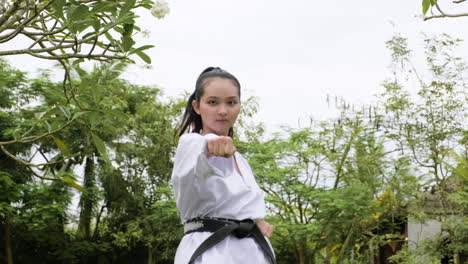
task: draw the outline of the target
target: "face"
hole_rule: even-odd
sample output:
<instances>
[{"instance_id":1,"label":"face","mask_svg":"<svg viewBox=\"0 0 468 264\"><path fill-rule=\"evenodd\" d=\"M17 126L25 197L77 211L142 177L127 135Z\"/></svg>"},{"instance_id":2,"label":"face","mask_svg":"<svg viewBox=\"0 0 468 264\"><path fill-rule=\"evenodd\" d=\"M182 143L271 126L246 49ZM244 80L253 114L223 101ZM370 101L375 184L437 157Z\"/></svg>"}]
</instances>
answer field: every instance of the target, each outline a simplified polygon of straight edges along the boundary
<instances>
[{"instance_id":1,"label":"face","mask_svg":"<svg viewBox=\"0 0 468 264\"><path fill-rule=\"evenodd\" d=\"M192 101L192 105L195 111L201 116L203 128L202 131L202 135L213 133L222 136L227 136L230 129L234 124L240 111L240 101L238 89L231 80L223 78L219 78L211 78L207 80L203 90L203 94L200 99L200 102Z\"/></svg>"}]
</instances>

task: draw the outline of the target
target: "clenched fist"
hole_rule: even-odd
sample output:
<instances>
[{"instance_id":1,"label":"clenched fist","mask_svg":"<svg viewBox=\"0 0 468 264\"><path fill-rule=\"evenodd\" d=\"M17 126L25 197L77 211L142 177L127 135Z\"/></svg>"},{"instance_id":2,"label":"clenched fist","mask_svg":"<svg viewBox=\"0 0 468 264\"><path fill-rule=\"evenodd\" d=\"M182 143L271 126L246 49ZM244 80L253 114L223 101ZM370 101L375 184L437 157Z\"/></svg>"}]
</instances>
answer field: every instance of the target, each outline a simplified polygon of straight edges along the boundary
<instances>
[{"instance_id":1,"label":"clenched fist","mask_svg":"<svg viewBox=\"0 0 468 264\"><path fill-rule=\"evenodd\" d=\"M225 136L219 136L219 137L208 140L208 144L207 146L209 155L226 157L231 157L236 151L236 149L233 144L232 139L231 137Z\"/></svg>"}]
</instances>

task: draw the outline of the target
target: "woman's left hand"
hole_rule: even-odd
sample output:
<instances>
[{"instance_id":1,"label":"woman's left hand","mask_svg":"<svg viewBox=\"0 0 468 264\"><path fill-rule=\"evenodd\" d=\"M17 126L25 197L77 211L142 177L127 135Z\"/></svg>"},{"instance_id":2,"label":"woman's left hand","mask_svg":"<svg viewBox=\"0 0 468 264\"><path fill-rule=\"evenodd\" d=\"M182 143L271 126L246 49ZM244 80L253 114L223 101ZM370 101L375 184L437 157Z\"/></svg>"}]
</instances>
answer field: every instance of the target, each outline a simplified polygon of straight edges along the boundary
<instances>
[{"instance_id":1,"label":"woman's left hand","mask_svg":"<svg viewBox=\"0 0 468 264\"><path fill-rule=\"evenodd\" d=\"M263 235L269 238L274 230L274 226L263 220L260 220L256 222L256 224L259 229Z\"/></svg>"}]
</instances>

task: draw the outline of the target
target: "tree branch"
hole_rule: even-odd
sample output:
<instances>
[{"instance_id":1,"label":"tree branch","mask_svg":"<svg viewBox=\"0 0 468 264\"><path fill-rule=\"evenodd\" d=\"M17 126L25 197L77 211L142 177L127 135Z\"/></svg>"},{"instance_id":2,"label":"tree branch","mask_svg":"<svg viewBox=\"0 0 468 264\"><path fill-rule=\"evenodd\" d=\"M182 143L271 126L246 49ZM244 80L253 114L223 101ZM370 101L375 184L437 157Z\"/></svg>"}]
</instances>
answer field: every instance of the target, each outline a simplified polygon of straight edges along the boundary
<instances>
[{"instance_id":1,"label":"tree branch","mask_svg":"<svg viewBox=\"0 0 468 264\"><path fill-rule=\"evenodd\" d=\"M20 1L15 1L11 7L1 16L0 17L0 25L3 25L1 26L0 27L0 32L1 32L6 29L7 24L6 22L12 15L14 13L18 10Z\"/></svg>"},{"instance_id":2,"label":"tree branch","mask_svg":"<svg viewBox=\"0 0 468 264\"><path fill-rule=\"evenodd\" d=\"M34 15L27 19L16 28L12 33L8 34L5 36L0 37L0 43L3 43L8 41L12 39L18 35L28 23L29 23L34 19L36 18L38 14L50 6L55 0L51 0L51 1L43 6L40 10L36 10L34 14ZM2 31L0 27L0 32Z\"/></svg>"},{"instance_id":3,"label":"tree branch","mask_svg":"<svg viewBox=\"0 0 468 264\"><path fill-rule=\"evenodd\" d=\"M71 77L70 72L66 63L64 60L59 60L60 63L63 67L65 71L63 83L63 89L66 96L66 87L67 79L70 86L71 93L71 97L73 100L81 110L88 110L81 105L79 101L76 97L76 93L74 88L73 90L73 86ZM69 101L69 99L67 96L67 101Z\"/></svg>"},{"instance_id":4,"label":"tree branch","mask_svg":"<svg viewBox=\"0 0 468 264\"><path fill-rule=\"evenodd\" d=\"M80 54L73 54L67 53L69 54L51 55L52 56L41 55L33 53L28 52L27 54L28 54L34 57L51 60L60 60L76 58L90 59L102 61L109 61L113 59L123 59L127 58L125 56L117 55L108 55L100 54L96 55Z\"/></svg>"},{"instance_id":5,"label":"tree branch","mask_svg":"<svg viewBox=\"0 0 468 264\"><path fill-rule=\"evenodd\" d=\"M0 56L16 55L23 54L36 53L40 53L52 51L59 49L63 49L72 48L76 47L79 44L85 43L89 41L93 40L96 38L93 36L79 41L75 40L73 40L72 44L64 45L57 46L39 49L23 49L6 51L0 52Z\"/></svg>"},{"instance_id":6,"label":"tree branch","mask_svg":"<svg viewBox=\"0 0 468 264\"><path fill-rule=\"evenodd\" d=\"M54 165L59 163L62 161L50 162L38 164L34 164L23 160L18 158L14 155L9 152L3 145L0 145L0 149L8 156L18 162L29 167L44 167L50 165Z\"/></svg>"},{"instance_id":7,"label":"tree branch","mask_svg":"<svg viewBox=\"0 0 468 264\"><path fill-rule=\"evenodd\" d=\"M28 137L20 138L13 140L8 141L0 142L0 146L7 145L15 143L26 143L35 141L51 135L65 128L70 125L73 121L75 119L72 119L65 124L65 125L54 130L43 134L38 136L32 136Z\"/></svg>"},{"instance_id":8,"label":"tree branch","mask_svg":"<svg viewBox=\"0 0 468 264\"><path fill-rule=\"evenodd\" d=\"M425 21L436 18L442 18L449 17L453 18L460 17L464 17L468 16L468 13L461 13L459 14L446 14L436 15L425 17L423 17L424 22Z\"/></svg>"}]
</instances>

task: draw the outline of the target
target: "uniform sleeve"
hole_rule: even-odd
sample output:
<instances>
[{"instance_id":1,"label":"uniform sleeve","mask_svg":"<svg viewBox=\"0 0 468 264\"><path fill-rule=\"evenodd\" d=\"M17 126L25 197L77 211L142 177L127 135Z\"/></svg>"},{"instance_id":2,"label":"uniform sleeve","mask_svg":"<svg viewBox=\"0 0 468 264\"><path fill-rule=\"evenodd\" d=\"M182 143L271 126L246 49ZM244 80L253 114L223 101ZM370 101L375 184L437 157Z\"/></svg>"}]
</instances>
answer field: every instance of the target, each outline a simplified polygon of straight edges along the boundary
<instances>
[{"instance_id":1,"label":"uniform sleeve","mask_svg":"<svg viewBox=\"0 0 468 264\"><path fill-rule=\"evenodd\" d=\"M229 158L217 157L213 156L208 158L207 145L208 140L216 137L216 135L210 134L203 136L197 133L188 133L190 134L185 134L180 137L179 142L174 159L174 166L172 176L173 181L183 180L185 181L192 181L194 177L224 176L231 170L228 165L229 163Z\"/></svg>"}]
</instances>

